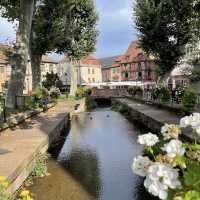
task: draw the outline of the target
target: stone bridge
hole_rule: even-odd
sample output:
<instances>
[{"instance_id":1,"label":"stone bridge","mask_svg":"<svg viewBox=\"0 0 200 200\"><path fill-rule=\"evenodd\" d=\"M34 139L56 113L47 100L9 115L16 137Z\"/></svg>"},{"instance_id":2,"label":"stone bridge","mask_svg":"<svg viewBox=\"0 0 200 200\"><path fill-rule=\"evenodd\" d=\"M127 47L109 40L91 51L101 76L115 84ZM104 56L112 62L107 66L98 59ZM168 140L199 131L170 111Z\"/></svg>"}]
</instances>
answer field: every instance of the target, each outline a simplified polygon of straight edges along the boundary
<instances>
[{"instance_id":1,"label":"stone bridge","mask_svg":"<svg viewBox=\"0 0 200 200\"><path fill-rule=\"evenodd\" d=\"M92 89L92 92L91 97L98 99L99 98L103 98L107 99L112 98L120 98L129 96L128 91L127 93L127 89L98 89L94 88L96 89Z\"/></svg>"}]
</instances>

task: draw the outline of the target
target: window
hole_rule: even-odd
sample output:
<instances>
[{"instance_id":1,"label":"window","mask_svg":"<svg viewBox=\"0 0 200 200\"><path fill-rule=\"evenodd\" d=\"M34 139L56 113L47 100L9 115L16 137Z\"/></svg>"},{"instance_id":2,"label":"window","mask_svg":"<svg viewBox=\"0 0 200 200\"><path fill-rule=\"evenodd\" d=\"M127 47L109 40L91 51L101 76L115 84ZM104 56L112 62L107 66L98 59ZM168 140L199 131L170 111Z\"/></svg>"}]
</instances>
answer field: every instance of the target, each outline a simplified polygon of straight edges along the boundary
<instances>
[{"instance_id":1,"label":"window","mask_svg":"<svg viewBox=\"0 0 200 200\"><path fill-rule=\"evenodd\" d=\"M89 84L91 81L91 79L89 77L88 80Z\"/></svg>"},{"instance_id":2,"label":"window","mask_svg":"<svg viewBox=\"0 0 200 200\"><path fill-rule=\"evenodd\" d=\"M95 83L95 78L91 79L93 80L93 83Z\"/></svg>"},{"instance_id":3,"label":"window","mask_svg":"<svg viewBox=\"0 0 200 200\"><path fill-rule=\"evenodd\" d=\"M88 74L90 74L90 68L88 68Z\"/></svg>"},{"instance_id":4,"label":"window","mask_svg":"<svg viewBox=\"0 0 200 200\"><path fill-rule=\"evenodd\" d=\"M117 72L116 71L115 67L113 70L113 73Z\"/></svg>"},{"instance_id":5,"label":"window","mask_svg":"<svg viewBox=\"0 0 200 200\"><path fill-rule=\"evenodd\" d=\"M92 74L95 74L95 70L93 68L92 70Z\"/></svg>"},{"instance_id":6,"label":"window","mask_svg":"<svg viewBox=\"0 0 200 200\"><path fill-rule=\"evenodd\" d=\"M129 75L126 71L125 76L125 78L129 78Z\"/></svg>"}]
</instances>

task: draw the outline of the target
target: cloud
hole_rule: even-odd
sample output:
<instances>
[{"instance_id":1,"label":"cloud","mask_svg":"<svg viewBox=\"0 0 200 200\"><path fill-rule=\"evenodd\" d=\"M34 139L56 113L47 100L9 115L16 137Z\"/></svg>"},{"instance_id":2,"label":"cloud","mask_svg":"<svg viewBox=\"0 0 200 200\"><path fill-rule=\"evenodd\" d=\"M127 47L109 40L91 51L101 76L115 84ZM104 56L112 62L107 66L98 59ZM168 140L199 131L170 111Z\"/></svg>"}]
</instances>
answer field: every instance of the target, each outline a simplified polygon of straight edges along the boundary
<instances>
[{"instance_id":1,"label":"cloud","mask_svg":"<svg viewBox=\"0 0 200 200\"><path fill-rule=\"evenodd\" d=\"M131 0L110 0L109 3L105 0L96 0L97 10L99 14L100 21L98 27L100 31L100 35L98 39L96 56L100 57L104 57L114 55L123 54L126 50L129 44L132 40L136 39L136 32L133 25L132 14L133 1Z\"/></svg>"},{"instance_id":2,"label":"cloud","mask_svg":"<svg viewBox=\"0 0 200 200\"><path fill-rule=\"evenodd\" d=\"M15 36L16 34L14 26L15 26L14 24L10 23L4 18L0 17L0 42L11 42L15 40Z\"/></svg>"}]
</instances>

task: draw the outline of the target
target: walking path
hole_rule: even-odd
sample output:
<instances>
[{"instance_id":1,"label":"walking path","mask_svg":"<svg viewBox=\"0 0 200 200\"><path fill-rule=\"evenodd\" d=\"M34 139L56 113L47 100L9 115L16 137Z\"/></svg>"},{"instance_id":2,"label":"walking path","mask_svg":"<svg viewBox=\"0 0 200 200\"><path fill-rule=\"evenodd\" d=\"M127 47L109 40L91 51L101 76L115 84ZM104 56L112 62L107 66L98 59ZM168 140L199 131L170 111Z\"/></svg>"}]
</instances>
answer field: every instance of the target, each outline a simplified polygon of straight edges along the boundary
<instances>
[{"instance_id":1,"label":"walking path","mask_svg":"<svg viewBox=\"0 0 200 200\"><path fill-rule=\"evenodd\" d=\"M9 191L15 191L29 174L31 169L27 169L38 153L47 149L49 141L53 139L55 132L54 130L59 128L64 121L68 120L67 117L69 112L71 112L74 108L75 103L65 102L61 102L63 103L58 103L55 107L50 109L46 112L38 115L33 118L26 121L13 129L8 129L0 134L0 176L5 176L11 184Z\"/></svg>"},{"instance_id":2,"label":"walking path","mask_svg":"<svg viewBox=\"0 0 200 200\"><path fill-rule=\"evenodd\" d=\"M174 112L158 108L157 108L154 106L149 105L145 104L126 98L120 98L116 100L128 106L131 110L135 111L133 115L137 120L137 118L148 128L156 132L160 131L160 129L163 125L167 123L170 124L179 124L180 122L181 116L180 116ZM191 130L189 129L184 129L183 132L183 138L189 140L187 139L191 140L192 138Z\"/></svg>"},{"instance_id":3,"label":"walking path","mask_svg":"<svg viewBox=\"0 0 200 200\"><path fill-rule=\"evenodd\" d=\"M149 105L145 104L132 100L126 98L124 99L117 99L121 102L126 104L130 107L131 107L136 110L139 111L145 115L151 118L164 124L167 123L179 123L181 117L174 113L170 111L165 110L158 108L157 108L154 106Z\"/></svg>"}]
</instances>

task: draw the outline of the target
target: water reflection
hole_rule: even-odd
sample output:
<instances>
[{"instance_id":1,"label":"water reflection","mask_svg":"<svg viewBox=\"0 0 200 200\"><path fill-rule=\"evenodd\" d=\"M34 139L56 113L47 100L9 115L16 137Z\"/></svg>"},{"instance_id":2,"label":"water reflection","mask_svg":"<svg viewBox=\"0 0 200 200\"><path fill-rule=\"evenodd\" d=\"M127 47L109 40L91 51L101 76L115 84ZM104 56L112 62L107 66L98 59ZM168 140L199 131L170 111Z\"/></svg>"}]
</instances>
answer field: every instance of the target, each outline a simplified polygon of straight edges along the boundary
<instances>
[{"instance_id":1,"label":"water reflection","mask_svg":"<svg viewBox=\"0 0 200 200\"><path fill-rule=\"evenodd\" d=\"M98 199L99 195L100 187L101 183L100 182L100 174L98 160L96 156L95 152L88 149L84 151L77 149L75 150L77 151L73 151L66 160L62 160L62 164L65 168L78 182L82 184L82 185L91 195L95 197L95 199Z\"/></svg>"},{"instance_id":2,"label":"water reflection","mask_svg":"<svg viewBox=\"0 0 200 200\"><path fill-rule=\"evenodd\" d=\"M147 200L153 198L147 194L143 188L142 180L137 176L132 173L131 166L134 157L142 152L142 147L137 144L137 138L140 131L119 114L108 109L101 109L89 114L86 113L76 116L72 119L71 130L59 155L57 161L50 161L49 170L52 175L41 180L37 180L36 184L31 189L36 195L36 200L108 200ZM42 195L43 192L46 196Z\"/></svg>"}]
</instances>

